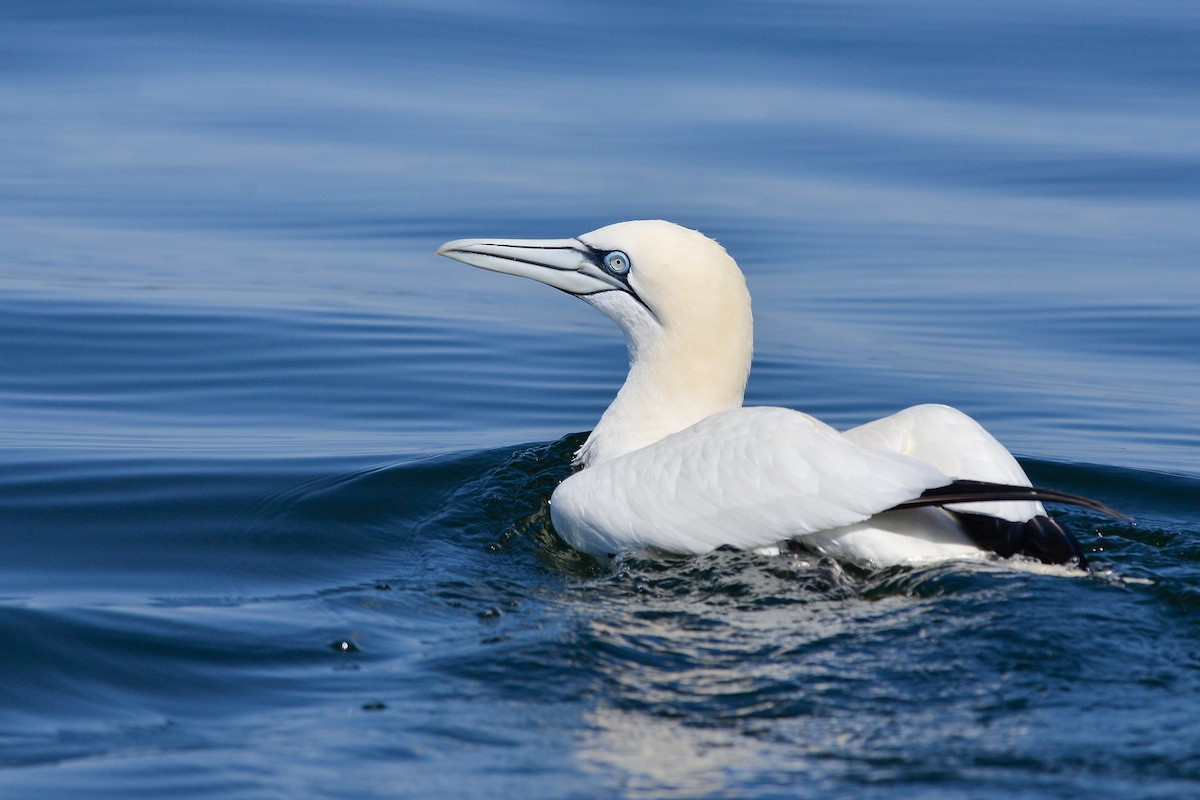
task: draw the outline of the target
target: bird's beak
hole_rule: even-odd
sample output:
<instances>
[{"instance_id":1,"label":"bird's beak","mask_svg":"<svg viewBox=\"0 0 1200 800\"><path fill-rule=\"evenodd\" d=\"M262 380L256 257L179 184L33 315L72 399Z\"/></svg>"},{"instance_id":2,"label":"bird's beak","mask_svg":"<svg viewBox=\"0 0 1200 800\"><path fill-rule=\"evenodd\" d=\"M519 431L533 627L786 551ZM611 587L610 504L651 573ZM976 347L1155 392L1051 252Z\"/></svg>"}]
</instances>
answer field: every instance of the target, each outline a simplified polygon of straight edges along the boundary
<instances>
[{"instance_id":1,"label":"bird's beak","mask_svg":"<svg viewBox=\"0 0 1200 800\"><path fill-rule=\"evenodd\" d=\"M437 249L436 253L478 268L530 278L574 295L588 295L610 290L625 290L626 286L603 269L600 259L602 254L577 239L543 240L495 239L461 239L448 242Z\"/></svg>"}]
</instances>

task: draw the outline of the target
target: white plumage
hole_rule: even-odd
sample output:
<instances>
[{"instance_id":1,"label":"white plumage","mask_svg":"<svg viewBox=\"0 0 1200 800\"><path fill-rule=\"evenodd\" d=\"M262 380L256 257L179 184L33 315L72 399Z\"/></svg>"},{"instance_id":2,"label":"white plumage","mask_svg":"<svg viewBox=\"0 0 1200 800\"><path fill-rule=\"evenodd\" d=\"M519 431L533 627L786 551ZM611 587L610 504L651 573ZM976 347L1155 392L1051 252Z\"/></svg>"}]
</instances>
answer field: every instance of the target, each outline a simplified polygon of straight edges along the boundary
<instances>
[{"instance_id":1,"label":"white plumage","mask_svg":"<svg viewBox=\"0 0 1200 800\"><path fill-rule=\"evenodd\" d=\"M483 268L532 278L584 299L614 320L624 332L631 359L629 377L575 458L584 468L566 479L551 496L551 514L556 530L572 547L604 558L632 548L653 547L676 553L703 553L722 545L771 551L792 539L817 552L877 566L986 555L952 513L935 507L892 509L959 478L1028 487L1028 477L1008 451L971 418L947 406L919 406L842 433L805 414L788 409L741 407L753 348L750 300L741 271L720 245L697 232L663 221L636 221L608 226L570 240L473 239L448 242L437 253ZM949 507L1020 523L1046 513L1036 500L960 504Z\"/></svg>"},{"instance_id":2,"label":"white plumage","mask_svg":"<svg viewBox=\"0 0 1200 800\"><path fill-rule=\"evenodd\" d=\"M614 553L649 543L671 552L700 553L725 545L752 549L857 523L949 481L942 472L913 458L855 445L832 428L808 416L788 409L759 407L719 412L650 446L591 467L565 481L553 495L552 513L557 528L570 545L590 553Z\"/></svg>"}]
</instances>

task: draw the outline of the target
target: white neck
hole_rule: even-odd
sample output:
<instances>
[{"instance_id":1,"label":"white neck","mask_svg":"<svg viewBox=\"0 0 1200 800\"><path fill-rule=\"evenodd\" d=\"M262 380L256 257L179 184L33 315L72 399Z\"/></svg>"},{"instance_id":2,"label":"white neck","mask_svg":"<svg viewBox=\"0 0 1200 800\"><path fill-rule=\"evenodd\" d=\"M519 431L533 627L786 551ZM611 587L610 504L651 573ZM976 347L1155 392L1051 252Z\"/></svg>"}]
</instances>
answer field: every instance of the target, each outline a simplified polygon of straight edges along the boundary
<instances>
[{"instance_id":1,"label":"white neck","mask_svg":"<svg viewBox=\"0 0 1200 800\"><path fill-rule=\"evenodd\" d=\"M742 284L732 297L702 298L662 320L653 317L626 293L604 292L585 298L619 324L624 332L630 358L630 370L625 383L575 457L576 464L593 465L650 445L715 413L741 406L752 355L752 323L748 293Z\"/></svg>"}]
</instances>

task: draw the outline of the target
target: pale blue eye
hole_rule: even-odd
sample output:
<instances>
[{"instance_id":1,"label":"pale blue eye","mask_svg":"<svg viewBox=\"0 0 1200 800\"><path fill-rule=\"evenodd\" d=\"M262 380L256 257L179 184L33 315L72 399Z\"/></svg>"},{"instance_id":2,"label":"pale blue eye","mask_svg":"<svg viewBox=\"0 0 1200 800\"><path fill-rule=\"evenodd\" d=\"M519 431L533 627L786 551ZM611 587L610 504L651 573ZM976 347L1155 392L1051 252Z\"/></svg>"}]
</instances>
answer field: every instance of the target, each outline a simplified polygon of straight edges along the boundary
<instances>
[{"instance_id":1,"label":"pale blue eye","mask_svg":"<svg viewBox=\"0 0 1200 800\"><path fill-rule=\"evenodd\" d=\"M625 274L629 271L631 264L629 257L624 253L620 251L612 251L604 256L604 263L607 268L615 274L621 275Z\"/></svg>"}]
</instances>

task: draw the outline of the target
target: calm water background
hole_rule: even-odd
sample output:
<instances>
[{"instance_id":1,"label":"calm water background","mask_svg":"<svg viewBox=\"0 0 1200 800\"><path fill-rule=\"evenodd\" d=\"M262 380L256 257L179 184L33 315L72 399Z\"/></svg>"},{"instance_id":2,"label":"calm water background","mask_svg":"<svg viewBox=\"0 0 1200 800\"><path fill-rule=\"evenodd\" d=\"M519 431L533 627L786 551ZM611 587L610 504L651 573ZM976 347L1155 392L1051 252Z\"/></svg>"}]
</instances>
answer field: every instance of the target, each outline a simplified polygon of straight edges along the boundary
<instances>
[{"instance_id":1,"label":"calm water background","mask_svg":"<svg viewBox=\"0 0 1200 800\"><path fill-rule=\"evenodd\" d=\"M46 1L0 4L0 790L4 798L601 797L1200 797L1200 7L1182 2L555 3L551 2ZM470 235L561 237L641 216L670 218L718 237L741 262L756 300L757 354L747 400L798 407L845 427L917 402L951 402L980 419L1022 458L1035 480L1099 497L1137 518L1137 526L1064 510L1099 569L1086 580L1036 575L997 565L878 572L724 552L691 559L630 557L612 574L567 551L547 526L546 497L624 375L623 343L606 319L557 292L432 257L440 241Z\"/></svg>"}]
</instances>

